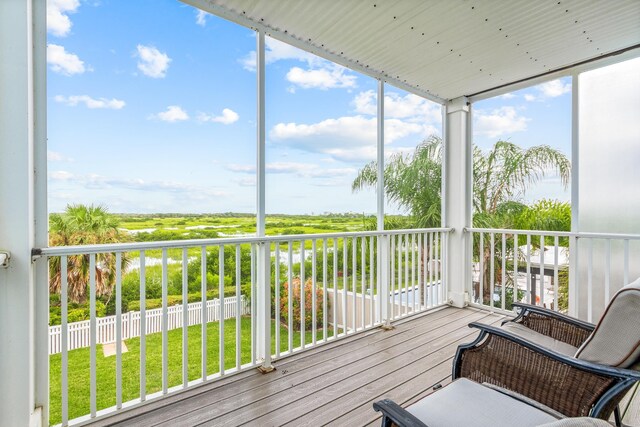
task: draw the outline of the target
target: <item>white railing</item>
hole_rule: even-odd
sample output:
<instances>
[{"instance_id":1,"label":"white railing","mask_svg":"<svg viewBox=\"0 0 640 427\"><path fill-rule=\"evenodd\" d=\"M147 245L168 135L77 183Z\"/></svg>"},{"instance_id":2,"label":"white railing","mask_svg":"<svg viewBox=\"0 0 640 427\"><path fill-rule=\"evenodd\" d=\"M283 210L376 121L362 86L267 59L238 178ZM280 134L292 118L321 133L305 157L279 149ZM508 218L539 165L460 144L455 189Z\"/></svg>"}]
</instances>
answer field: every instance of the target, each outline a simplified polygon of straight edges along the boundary
<instances>
[{"instance_id":1,"label":"white railing","mask_svg":"<svg viewBox=\"0 0 640 427\"><path fill-rule=\"evenodd\" d=\"M464 229L471 238L472 251L471 268L471 282L468 289L472 305L493 310L511 310L512 302L526 302L565 312L591 322L597 321L610 299L616 291L640 276L640 235L589 233L473 228Z\"/></svg>"},{"instance_id":2,"label":"white railing","mask_svg":"<svg viewBox=\"0 0 640 427\"><path fill-rule=\"evenodd\" d=\"M61 321L59 336L59 370L50 374L60 379L60 396L50 401L52 421L66 425L85 421L199 383L256 366L269 369L274 359L364 331L442 305L446 300L446 252L450 228L266 237L255 237L44 248L34 253L46 257L60 268L60 299ZM88 374L70 369L70 357L79 357L79 353L72 353L76 326L68 321L70 285L79 276L70 270L78 261L81 256L88 264L89 309L88 332L82 344L88 346ZM98 272L109 267L116 269L112 296L115 300L116 314L110 317L111 330L104 332L103 321L96 314ZM137 315L122 313L123 257L140 259L135 273L140 295L140 311ZM145 305L148 282L146 257L160 257L162 309L147 310ZM115 388L98 373L97 345L106 340L115 343ZM139 359L139 368L132 372L130 362L124 365L121 342L136 335L130 330L133 324L140 343L126 357ZM181 277L182 305L168 307L170 267L172 280ZM186 301L195 286L202 295L216 290L218 299L194 306ZM88 396L70 395L70 375L73 383L87 381ZM156 375L147 375L149 356L161 357L160 370ZM123 389L123 377L137 379L139 387ZM98 390L102 396L113 394L112 406L97 401ZM159 340L138 332L142 330L158 332ZM181 330L181 340L173 333L170 341L169 330ZM86 406L70 404L72 399L80 399ZM176 368L176 357L182 361ZM210 282L215 275L217 283Z\"/></svg>"},{"instance_id":3,"label":"white railing","mask_svg":"<svg viewBox=\"0 0 640 427\"><path fill-rule=\"evenodd\" d=\"M67 342L67 350L73 350L90 346L90 320L68 323ZM96 340L97 344L115 343L116 339L116 315L96 318L97 335ZM123 314L121 321L121 339L124 340L141 336L141 313L137 311L130 311ZM146 310L146 335L162 332L162 308ZM54 325L49 327L49 355L61 353L61 348L62 325ZM182 328L184 321L182 304L168 307L168 330ZM202 324L202 302L194 302L187 305L188 326ZM206 301L207 322L215 322L220 320L219 299ZM237 307L235 296L224 300L223 319L235 318ZM241 295L240 316L250 314L248 304L243 294Z\"/></svg>"}]
</instances>

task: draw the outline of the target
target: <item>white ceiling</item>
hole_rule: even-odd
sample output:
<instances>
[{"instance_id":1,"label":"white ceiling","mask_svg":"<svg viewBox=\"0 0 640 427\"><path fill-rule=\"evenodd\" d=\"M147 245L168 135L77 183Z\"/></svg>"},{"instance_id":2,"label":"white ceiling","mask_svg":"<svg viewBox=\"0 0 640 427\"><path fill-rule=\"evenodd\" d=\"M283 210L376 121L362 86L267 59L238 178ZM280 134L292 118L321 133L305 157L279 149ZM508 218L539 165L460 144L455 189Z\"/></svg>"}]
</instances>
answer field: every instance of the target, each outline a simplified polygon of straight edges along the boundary
<instances>
[{"instance_id":1,"label":"white ceiling","mask_svg":"<svg viewBox=\"0 0 640 427\"><path fill-rule=\"evenodd\" d=\"M471 95L635 46L640 45L640 0L314 0L184 0L191 4L236 22L264 29L266 33L340 63L438 100L445 100Z\"/></svg>"}]
</instances>

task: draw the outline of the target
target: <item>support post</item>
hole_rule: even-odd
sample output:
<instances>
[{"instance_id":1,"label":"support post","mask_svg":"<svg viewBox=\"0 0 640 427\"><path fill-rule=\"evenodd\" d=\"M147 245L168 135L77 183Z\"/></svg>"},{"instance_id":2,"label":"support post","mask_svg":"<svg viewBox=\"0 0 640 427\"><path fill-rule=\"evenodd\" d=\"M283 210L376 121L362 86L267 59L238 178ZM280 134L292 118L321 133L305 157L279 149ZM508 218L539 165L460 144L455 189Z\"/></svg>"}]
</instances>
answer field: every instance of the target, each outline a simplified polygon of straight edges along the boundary
<instances>
[{"instance_id":1,"label":"support post","mask_svg":"<svg viewBox=\"0 0 640 427\"><path fill-rule=\"evenodd\" d=\"M0 209L0 246L11 253L10 267L0 269L0 346L3 350L0 360L0 412L3 425L38 426L47 424L48 374L48 353L46 345L48 302L46 279L46 262L39 261L37 268L31 258L31 250L38 244L46 243L46 179L45 56L45 1L0 1L0 57L3 61L0 76L0 92L2 96L0 111ZM36 280L36 274L45 272L41 280Z\"/></svg>"},{"instance_id":2,"label":"support post","mask_svg":"<svg viewBox=\"0 0 640 427\"><path fill-rule=\"evenodd\" d=\"M447 191L443 196L445 207L445 226L455 229L450 233L446 247L446 259L448 264L445 270L445 280L448 290L447 299L450 305L457 307L464 307L468 302L468 291L471 284L469 279L470 273L469 262L471 254L471 248L470 241L463 229L471 224L472 168L472 156L470 132L470 107L466 96L450 101L446 106L445 135L444 166L444 177Z\"/></svg>"},{"instance_id":3,"label":"support post","mask_svg":"<svg viewBox=\"0 0 640 427\"><path fill-rule=\"evenodd\" d=\"M257 358L263 362L258 369L264 373L274 370L271 361L271 296L270 273L270 243L262 243L258 244L256 261L257 281L257 295L253 296L256 300L257 338ZM266 164L265 146L266 142L265 123L265 33L260 29L257 33L256 63L257 83L257 208L257 237L263 237L266 233L266 198L265 194Z\"/></svg>"},{"instance_id":4,"label":"support post","mask_svg":"<svg viewBox=\"0 0 640 427\"><path fill-rule=\"evenodd\" d=\"M384 153L384 80L378 80L377 107L377 230L380 231L384 230L384 209L385 197L384 190L385 186L384 177L385 158ZM391 329L389 313L390 311L389 272L389 239L388 235L382 235L379 237L378 256L378 267L379 292L378 299L380 306L380 320L383 324L383 328Z\"/></svg>"},{"instance_id":5,"label":"support post","mask_svg":"<svg viewBox=\"0 0 640 427\"><path fill-rule=\"evenodd\" d=\"M579 222L579 211L580 207L579 192L579 73L572 74L572 134L571 157L571 232L576 233L580 231ZM569 254L570 258L569 269L568 308L568 315L575 317L579 317L578 305L579 305L578 254L579 239L575 237L570 237Z\"/></svg>"},{"instance_id":6,"label":"support post","mask_svg":"<svg viewBox=\"0 0 640 427\"><path fill-rule=\"evenodd\" d=\"M262 360L262 365L258 368L260 372L265 373L271 372L275 369L271 362L271 307L270 264L270 243L266 242L262 242L258 245L257 264L257 289L258 293L257 298L257 303L258 345L258 359Z\"/></svg>"},{"instance_id":7,"label":"support post","mask_svg":"<svg viewBox=\"0 0 640 427\"><path fill-rule=\"evenodd\" d=\"M377 230L384 230L384 205L385 199L384 190L385 186L384 177L384 168L385 164L384 149L384 81L378 79L377 108L377 192Z\"/></svg>"}]
</instances>

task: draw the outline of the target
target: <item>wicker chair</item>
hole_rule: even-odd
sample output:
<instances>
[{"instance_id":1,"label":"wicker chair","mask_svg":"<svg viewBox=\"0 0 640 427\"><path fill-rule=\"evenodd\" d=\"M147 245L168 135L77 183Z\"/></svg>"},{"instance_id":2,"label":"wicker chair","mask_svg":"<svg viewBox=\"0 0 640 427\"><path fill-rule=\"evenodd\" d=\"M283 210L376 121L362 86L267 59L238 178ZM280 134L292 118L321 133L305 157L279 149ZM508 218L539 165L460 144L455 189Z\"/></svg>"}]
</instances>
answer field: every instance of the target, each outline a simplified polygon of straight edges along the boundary
<instances>
[{"instance_id":1,"label":"wicker chair","mask_svg":"<svg viewBox=\"0 0 640 427\"><path fill-rule=\"evenodd\" d=\"M543 404L569 417L590 416L607 420L614 411L616 425L622 426L617 404L640 378L640 374L637 370L640 360L640 279L622 289L614 296L597 325L593 325L540 307L522 304L515 304L521 311L516 318L497 327L474 323L468 326L480 329L480 334L474 342L459 347L454 361L453 378L468 378L480 383L488 383L516 392Z\"/></svg>"}]
</instances>

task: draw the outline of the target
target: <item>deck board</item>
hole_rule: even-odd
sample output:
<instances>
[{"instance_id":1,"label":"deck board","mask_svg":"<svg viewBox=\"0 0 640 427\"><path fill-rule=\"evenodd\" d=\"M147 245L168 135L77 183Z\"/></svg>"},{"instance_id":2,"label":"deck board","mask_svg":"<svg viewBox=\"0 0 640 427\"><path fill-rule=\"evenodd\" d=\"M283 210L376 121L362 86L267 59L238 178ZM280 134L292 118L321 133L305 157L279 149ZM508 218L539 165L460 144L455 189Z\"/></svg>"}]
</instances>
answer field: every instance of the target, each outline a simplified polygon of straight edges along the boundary
<instances>
[{"instance_id":1,"label":"deck board","mask_svg":"<svg viewBox=\"0 0 640 427\"><path fill-rule=\"evenodd\" d=\"M431 393L433 386L440 384L444 385L450 381L454 353L458 345L464 343L472 341L478 333L474 330L463 328L450 333L449 337L454 337L441 342L451 342L445 346L440 347L428 355L423 356L416 366L408 365L393 373L387 381L380 379L376 380L375 385L366 396L356 391L352 399L359 405L352 405L350 409L346 407L342 408L349 411L331 421L328 425L345 425L351 423L355 425L366 425L380 418L371 408L374 402L384 398L389 398L403 406L411 403ZM478 320L483 323L495 324L500 322L505 318L494 316L488 316ZM368 399L363 402L363 396ZM406 375L400 376L405 371ZM401 377L403 381L398 381Z\"/></svg>"},{"instance_id":2,"label":"deck board","mask_svg":"<svg viewBox=\"0 0 640 427\"><path fill-rule=\"evenodd\" d=\"M403 365L409 363L420 354L428 352L424 345L433 340L432 336L434 332L442 339L449 340L452 332L472 321L480 320L485 314L475 314L454 320L442 319L443 324L423 329L424 333L415 336L411 333L400 334L389 339L370 344L341 357L328 361L321 368L288 374L273 387L271 383L266 387L244 393L242 400L235 396L226 401L227 406L219 407L214 410L224 413L228 407L232 410L215 420L224 425L241 425L248 422L254 425L279 425L302 418L308 410L330 404L334 396L345 394L349 391L367 386L371 380L372 372L399 364ZM210 415L212 405L208 405L193 413L171 421L189 425L196 425L207 420ZM342 381L347 377L350 381Z\"/></svg>"},{"instance_id":3,"label":"deck board","mask_svg":"<svg viewBox=\"0 0 640 427\"><path fill-rule=\"evenodd\" d=\"M471 322L497 323L505 317L474 309L445 309L406 319L397 323L392 331L375 330L338 341L276 361L276 371L265 375L252 371L238 374L165 399L161 402L132 410L100 421L99 425L143 426L246 425L363 425L371 424L378 417L372 408L372 402L382 397L390 397L403 403L423 393L439 382L446 381L450 375L452 358L458 344L472 340L478 333L466 326Z\"/></svg>"},{"instance_id":4,"label":"deck board","mask_svg":"<svg viewBox=\"0 0 640 427\"><path fill-rule=\"evenodd\" d=\"M498 325L505 317L476 309L443 308L426 314L407 318L395 323L392 331L376 329L324 344L314 349L297 353L275 361L276 371L263 375L253 370L238 373L98 421L96 426L234 426L238 425L255 426L380 426L380 418L371 405L377 400L387 397L406 407L433 392L432 387L437 384L445 385L451 381L451 366L456 348L459 344L472 341L478 332L466 326L473 321ZM624 420L626 426L640 426L640 397L636 396Z\"/></svg>"}]
</instances>

